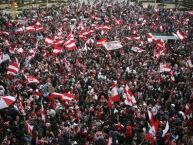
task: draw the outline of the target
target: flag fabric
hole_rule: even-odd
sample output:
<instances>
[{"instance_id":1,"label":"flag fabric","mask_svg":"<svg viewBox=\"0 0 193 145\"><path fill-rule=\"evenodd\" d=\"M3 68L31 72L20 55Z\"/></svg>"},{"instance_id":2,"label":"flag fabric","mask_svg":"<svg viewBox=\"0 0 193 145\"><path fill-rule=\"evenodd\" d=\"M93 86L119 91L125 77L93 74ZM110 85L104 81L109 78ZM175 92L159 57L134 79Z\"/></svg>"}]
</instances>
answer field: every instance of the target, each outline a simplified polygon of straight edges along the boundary
<instances>
[{"instance_id":1,"label":"flag fabric","mask_svg":"<svg viewBox=\"0 0 193 145\"><path fill-rule=\"evenodd\" d=\"M20 67L18 60L16 59L12 61L9 63L9 65L7 69L7 74L16 75L19 71L19 65Z\"/></svg>"},{"instance_id":2,"label":"flag fabric","mask_svg":"<svg viewBox=\"0 0 193 145\"><path fill-rule=\"evenodd\" d=\"M54 48L53 46L53 55L57 55L61 53L63 48L59 46L55 46Z\"/></svg>"},{"instance_id":3,"label":"flag fabric","mask_svg":"<svg viewBox=\"0 0 193 145\"><path fill-rule=\"evenodd\" d=\"M54 40L52 44L53 47L60 46L64 43L64 40Z\"/></svg>"},{"instance_id":4,"label":"flag fabric","mask_svg":"<svg viewBox=\"0 0 193 145\"><path fill-rule=\"evenodd\" d=\"M111 93L111 97L110 95L112 102L119 102L120 101L120 97L118 93L118 87L117 89L116 85L113 84L112 86Z\"/></svg>"},{"instance_id":5,"label":"flag fabric","mask_svg":"<svg viewBox=\"0 0 193 145\"><path fill-rule=\"evenodd\" d=\"M163 72L170 72L171 70L171 65L167 64L160 64L160 71L159 69L160 73Z\"/></svg>"},{"instance_id":6,"label":"flag fabric","mask_svg":"<svg viewBox=\"0 0 193 145\"><path fill-rule=\"evenodd\" d=\"M29 123L25 122L25 126L26 130L28 133L28 134L32 134L32 133L34 126L30 125Z\"/></svg>"},{"instance_id":7,"label":"flag fabric","mask_svg":"<svg viewBox=\"0 0 193 145\"><path fill-rule=\"evenodd\" d=\"M180 40L182 40L186 37L178 30L176 33L176 34Z\"/></svg>"},{"instance_id":8,"label":"flag fabric","mask_svg":"<svg viewBox=\"0 0 193 145\"><path fill-rule=\"evenodd\" d=\"M165 127L165 128L162 133L162 137L165 137L166 134L169 130L169 125L168 120Z\"/></svg>"},{"instance_id":9,"label":"flag fabric","mask_svg":"<svg viewBox=\"0 0 193 145\"><path fill-rule=\"evenodd\" d=\"M138 47L132 47L131 50L135 52L140 53L144 51L144 50Z\"/></svg>"},{"instance_id":10,"label":"flag fabric","mask_svg":"<svg viewBox=\"0 0 193 145\"><path fill-rule=\"evenodd\" d=\"M154 123L154 118L153 113L148 110L148 114L149 120L151 127Z\"/></svg>"},{"instance_id":11,"label":"flag fabric","mask_svg":"<svg viewBox=\"0 0 193 145\"><path fill-rule=\"evenodd\" d=\"M150 128L149 132L152 137L156 137L158 132L159 120L156 120L152 126Z\"/></svg>"},{"instance_id":12,"label":"flag fabric","mask_svg":"<svg viewBox=\"0 0 193 145\"><path fill-rule=\"evenodd\" d=\"M103 43L107 42L107 38L102 38L98 40L96 40L96 46L98 47L102 46Z\"/></svg>"},{"instance_id":13,"label":"flag fabric","mask_svg":"<svg viewBox=\"0 0 193 145\"><path fill-rule=\"evenodd\" d=\"M28 84L35 83L39 83L39 80L34 76L32 76L28 75L27 77L26 75L27 82Z\"/></svg>"},{"instance_id":14,"label":"flag fabric","mask_svg":"<svg viewBox=\"0 0 193 145\"><path fill-rule=\"evenodd\" d=\"M88 37L92 35L94 31L90 29L91 30L87 30L87 31L82 33L81 35L85 36L83 37Z\"/></svg>"},{"instance_id":15,"label":"flag fabric","mask_svg":"<svg viewBox=\"0 0 193 145\"><path fill-rule=\"evenodd\" d=\"M66 49L69 50L76 50L77 49L76 44L76 42L73 35L71 35L68 40L64 43Z\"/></svg>"},{"instance_id":16,"label":"flag fabric","mask_svg":"<svg viewBox=\"0 0 193 145\"><path fill-rule=\"evenodd\" d=\"M136 104L136 100L131 90L128 86L127 84L124 88L123 98L125 98L125 101L124 101L126 105L133 106Z\"/></svg>"},{"instance_id":17,"label":"flag fabric","mask_svg":"<svg viewBox=\"0 0 193 145\"><path fill-rule=\"evenodd\" d=\"M109 42L106 42L102 43L103 45L106 49L106 50L111 51L109 50L114 50L119 49L123 47L121 44L121 42L117 41L113 41Z\"/></svg>"},{"instance_id":18,"label":"flag fabric","mask_svg":"<svg viewBox=\"0 0 193 145\"><path fill-rule=\"evenodd\" d=\"M26 27L26 32L34 32L36 30L34 26L30 26Z\"/></svg>"},{"instance_id":19,"label":"flag fabric","mask_svg":"<svg viewBox=\"0 0 193 145\"><path fill-rule=\"evenodd\" d=\"M6 108L10 106L16 101L16 97L10 96L0 96L0 109L2 109Z\"/></svg>"},{"instance_id":20,"label":"flag fabric","mask_svg":"<svg viewBox=\"0 0 193 145\"><path fill-rule=\"evenodd\" d=\"M53 44L54 40L48 37L45 37L45 43L49 45Z\"/></svg>"},{"instance_id":21,"label":"flag fabric","mask_svg":"<svg viewBox=\"0 0 193 145\"><path fill-rule=\"evenodd\" d=\"M22 28L17 28L15 31L15 33L23 33L24 31L24 29Z\"/></svg>"},{"instance_id":22,"label":"flag fabric","mask_svg":"<svg viewBox=\"0 0 193 145\"><path fill-rule=\"evenodd\" d=\"M53 92L55 93L50 94L50 97L49 95L48 99L53 100L54 99L58 99L62 101L70 101L76 98L75 97L75 96L71 94L67 93L64 93L64 94Z\"/></svg>"}]
</instances>

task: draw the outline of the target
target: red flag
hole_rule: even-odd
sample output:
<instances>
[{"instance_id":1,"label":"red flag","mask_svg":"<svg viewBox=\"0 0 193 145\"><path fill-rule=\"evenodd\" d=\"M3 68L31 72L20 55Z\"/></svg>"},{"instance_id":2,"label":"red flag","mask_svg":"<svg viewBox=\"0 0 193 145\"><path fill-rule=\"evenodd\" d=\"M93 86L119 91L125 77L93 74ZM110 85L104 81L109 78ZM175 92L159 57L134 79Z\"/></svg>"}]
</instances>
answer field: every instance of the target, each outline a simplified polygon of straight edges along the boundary
<instances>
[{"instance_id":1,"label":"red flag","mask_svg":"<svg viewBox=\"0 0 193 145\"><path fill-rule=\"evenodd\" d=\"M51 45L52 44L54 40L48 37L45 37L45 42L46 44Z\"/></svg>"},{"instance_id":2,"label":"red flag","mask_svg":"<svg viewBox=\"0 0 193 145\"><path fill-rule=\"evenodd\" d=\"M25 125L25 127L28 133L31 134L32 134L33 128L33 126L26 122Z\"/></svg>"},{"instance_id":3,"label":"red flag","mask_svg":"<svg viewBox=\"0 0 193 145\"><path fill-rule=\"evenodd\" d=\"M124 88L124 91L123 96L125 99L125 104L130 106L134 106L132 105L136 104L136 101L134 96L132 92L131 91L131 90L128 86L127 84Z\"/></svg>"},{"instance_id":4,"label":"red flag","mask_svg":"<svg viewBox=\"0 0 193 145\"><path fill-rule=\"evenodd\" d=\"M19 67L20 65L17 59L14 60L10 62L7 70L7 74L16 75L19 71Z\"/></svg>"},{"instance_id":5,"label":"red flag","mask_svg":"<svg viewBox=\"0 0 193 145\"><path fill-rule=\"evenodd\" d=\"M149 120L151 127L154 123L154 118L153 113L148 110L148 114Z\"/></svg>"},{"instance_id":6,"label":"red flag","mask_svg":"<svg viewBox=\"0 0 193 145\"><path fill-rule=\"evenodd\" d=\"M104 38L97 40L96 45L98 47L102 46L102 45L105 41L106 43L108 39L107 38Z\"/></svg>"},{"instance_id":7,"label":"red flag","mask_svg":"<svg viewBox=\"0 0 193 145\"><path fill-rule=\"evenodd\" d=\"M144 51L144 50L138 47L132 47L131 50L135 52L140 53Z\"/></svg>"},{"instance_id":8,"label":"red flag","mask_svg":"<svg viewBox=\"0 0 193 145\"><path fill-rule=\"evenodd\" d=\"M111 97L110 95L112 101L115 102L119 102L120 100L120 98L118 93L118 89L113 83L111 93Z\"/></svg>"},{"instance_id":9,"label":"red flag","mask_svg":"<svg viewBox=\"0 0 193 145\"><path fill-rule=\"evenodd\" d=\"M67 93L62 94L60 93L55 93L57 92L53 93L47 98L51 100L57 98L55 99L60 99L62 101L70 101L76 98L75 97L75 96L71 94Z\"/></svg>"},{"instance_id":10,"label":"red flag","mask_svg":"<svg viewBox=\"0 0 193 145\"><path fill-rule=\"evenodd\" d=\"M28 83L28 84L33 83L39 83L39 81L37 77L28 75L26 78Z\"/></svg>"}]
</instances>

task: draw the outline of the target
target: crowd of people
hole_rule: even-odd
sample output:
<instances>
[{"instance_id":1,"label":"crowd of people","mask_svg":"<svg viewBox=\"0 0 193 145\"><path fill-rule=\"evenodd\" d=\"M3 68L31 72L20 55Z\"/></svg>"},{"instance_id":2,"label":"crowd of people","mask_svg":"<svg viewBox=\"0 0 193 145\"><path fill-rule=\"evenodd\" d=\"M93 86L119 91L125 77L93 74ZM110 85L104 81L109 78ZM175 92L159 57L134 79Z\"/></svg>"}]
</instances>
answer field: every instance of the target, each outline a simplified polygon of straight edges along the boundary
<instances>
[{"instance_id":1,"label":"crowd of people","mask_svg":"<svg viewBox=\"0 0 193 145\"><path fill-rule=\"evenodd\" d=\"M6 53L11 58L7 61L2 61L0 65L0 96L16 96L16 101L8 107L0 110L0 141L2 145L100 145L140 145L144 144L171 145L193 145L193 120L192 116L193 104L193 74L191 62L193 62L193 17L191 12L183 11L176 9L160 9L152 7L145 8L140 5L132 5L128 2L122 3L109 1L101 2L96 1L91 5L84 3L72 3L67 6L63 5L56 5L49 8L35 8L28 10L24 10L14 19L8 14L0 14L0 49L2 58ZM178 34L179 39L173 40L161 40L152 38L152 41L148 41L149 34L169 35ZM107 50L102 43L113 41L120 42L121 48L114 50ZM18 65L18 71L10 73L10 65L13 61ZM169 65L169 70L160 71L160 64L165 64ZM72 99L62 99L67 93ZM143 51L135 51L131 48L138 48ZM118 96L118 100L113 100L114 95ZM31 75L31 83L27 77ZM129 98L124 96L129 94Z\"/></svg>"}]
</instances>

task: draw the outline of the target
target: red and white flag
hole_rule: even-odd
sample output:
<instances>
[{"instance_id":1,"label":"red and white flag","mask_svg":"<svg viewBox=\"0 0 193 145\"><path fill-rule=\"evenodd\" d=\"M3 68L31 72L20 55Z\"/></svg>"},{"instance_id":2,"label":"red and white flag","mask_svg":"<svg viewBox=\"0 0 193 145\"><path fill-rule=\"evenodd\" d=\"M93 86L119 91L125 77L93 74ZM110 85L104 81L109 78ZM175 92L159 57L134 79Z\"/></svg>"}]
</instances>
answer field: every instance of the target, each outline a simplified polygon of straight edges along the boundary
<instances>
[{"instance_id":1,"label":"red and white flag","mask_svg":"<svg viewBox=\"0 0 193 145\"><path fill-rule=\"evenodd\" d=\"M179 30L176 32L176 34L180 40L183 40L185 38L185 34L184 36Z\"/></svg>"},{"instance_id":2,"label":"red and white flag","mask_svg":"<svg viewBox=\"0 0 193 145\"><path fill-rule=\"evenodd\" d=\"M76 50L77 49L76 44L76 42L73 36L69 36L71 37L64 43L66 49L69 50Z\"/></svg>"},{"instance_id":3,"label":"red and white flag","mask_svg":"<svg viewBox=\"0 0 193 145\"><path fill-rule=\"evenodd\" d=\"M63 48L59 46L55 46L54 48L53 46L53 55L57 55L61 53Z\"/></svg>"},{"instance_id":4,"label":"red and white flag","mask_svg":"<svg viewBox=\"0 0 193 145\"><path fill-rule=\"evenodd\" d=\"M91 30L88 30L85 32L80 35L82 35L86 37L88 37L92 35L94 31L90 29Z\"/></svg>"},{"instance_id":5,"label":"red and white flag","mask_svg":"<svg viewBox=\"0 0 193 145\"><path fill-rule=\"evenodd\" d=\"M157 137L159 122L159 120L156 120L152 126L151 126L149 131L147 134L146 132L145 139L146 140L152 145L154 144L154 139L152 139Z\"/></svg>"},{"instance_id":6,"label":"red and white flag","mask_svg":"<svg viewBox=\"0 0 193 145\"><path fill-rule=\"evenodd\" d=\"M23 28L19 28L15 30L15 33L23 33L24 31L24 29Z\"/></svg>"},{"instance_id":7,"label":"red and white flag","mask_svg":"<svg viewBox=\"0 0 193 145\"><path fill-rule=\"evenodd\" d=\"M25 127L28 133L28 134L32 134L33 128L35 126L30 125L29 123L25 122Z\"/></svg>"},{"instance_id":8,"label":"red and white flag","mask_svg":"<svg viewBox=\"0 0 193 145\"><path fill-rule=\"evenodd\" d=\"M39 81L37 77L28 75L27 77L26 75L26 77L28 84L33 83L39 83Z\"/></svg>"},{"instance_id":9,"label":"red and white flag","mask_svg":"<svg viewBox=\"0 0 193 145\"><path fill-rule=\"evenodd\" d=\"M138 47L132 47L131 50L135 52L140 53L144 51L144 50Z\"/></svg>"},{"instance_id":10,"label":"red and white flag","mask_svg":"<svg viewBox=\"0 0 193 145\"><path fill-rule=\"evenodd\" d=\"M152 40L154 39L152 34L150 33L148 33L146 37L147 37L147 41L150 42L154 41Z\"/></svg>"},{"instance_id":11,"label":"red and white flag","mask_svg":"<svg viewBox=\"0 0 193 145\"><path fill-rule=\"evenodd\" d=\"M171 65L169 64L160 64L160 72L170 72L171 70Z\"/></svg>"},{"instance_id":12,"label":"red and white flag","mask_svg":"<svg viewBox=\"0 0 193 145\"><path fill-rule=\"evenodd\" d=\"M154 123L154 118L153 113L148 110L148 114L149 120L151 127Z\"/></svg>"},{"instance_id":13,"label":"red and white flag","mask_svg":"<svg viewBox=\"0 0 193 145\"><path fill-rule=\"evenodd\" d=\"M120 97L118 93L118 89L114 83L112 84L112 88L110 92L111 95L110 95L112 102L119 102L120 101Z\"/></svg>"},{"instance_id":14,"label":"red and white flag","mask_svg":"<svg viewBox=\"0 0 193 145\"><path fill-rule=\"evenodd\" d=\"M149 132L152 137L156 137L158 132L159 120L156 120L152 126L150 128Z\"/></svg>"},{"instance_id":15,"label":"red and white flag","mask_svg":"<svg viewBox=\"0 0 193 145\"><path fill-rule=\"evenodd\" d=\"M162 137L165 137L166 134L169 130L169 125L168 120L166 124L166 125L163 131L162 132Z\"/></svg>"},{"instance_id":16,"label":"red and white flag","mask_svg":"<svg viewBox=\"0 0 193 145\"><path fill-rule=\"evenodd\" d=\"M108 39L106 38L102 38L96 41L96 46L98 47L102 46L103 43L107 42Z\"/></svg>"},{"instance_id":17,"label":"red and white flag","mask_svg":"<svg viewBox=\"0 0 193 145\"><path fill-rule=\"evenodd\" d=\"M19 67L20 65L17 59L14 60L10 62L7 70L7 74L16 75L19 71Z\"/></svg>"},{"instance_id":18,"label":"red and white flag","mask_svg":"<svg viewBox=\"0 0 193 145\"><path fill-rule=\"evenodd\" d=\"M26 26L26 31L29 32L34 32L36 30L34 26L28 26L27 28Z\"/></svg>"},{"instance_id":19,"label":"red and white flag","mask_svg":"<svg viewBox=\"0 0 193 145\"><path fill-rule=\"evenodd\" d=\"M48 37L45 37L45 43L49 45L53 44L54 40Z\"/></svg>"},{"instance_id":20,"label":"red and white flag","mask_svg":"<svg viewBox=\"0 0 193 145\"><path fill-rule=\"evenodd\" d=\"M55 93L57 92L53 93L47 98L51 100L54 99L58 99L62 101L70 101L76 98L75 97L75 96L71 94L67 93L62 94L60 93Z\"/></svg>"},{"instance_id":21,"label":"red and white flag","mask_svg":"<svg viewBox=\"0 0 193 145\"><path fill-rule=\"evenodd\" d=\"M54 40L52 44L53 48L55 46L61 46L64 42L64 40Z\"/></svg>"},{"instance_id":22,"label":"red and white flag","mask_svg":"<svg viewBox=\"0 0 193 145\"><path fill-rule=\"evenodd\" d=\"M126 105L133 106L136 104L136 100L131 90L128 86L127 84L124 88L123 98L125 98L125 101L124 101Z\"/></svg>"},{"instance_id":23,"label":"red and white flag","mask_svg":"<svg viewBox=\"0 0 193 145\"><path fill-rule=\"evenodd\" d=\"M45 30L44 27L40 27L36 28L36 31L43 32Z\"/></svg>"}]
</instances>

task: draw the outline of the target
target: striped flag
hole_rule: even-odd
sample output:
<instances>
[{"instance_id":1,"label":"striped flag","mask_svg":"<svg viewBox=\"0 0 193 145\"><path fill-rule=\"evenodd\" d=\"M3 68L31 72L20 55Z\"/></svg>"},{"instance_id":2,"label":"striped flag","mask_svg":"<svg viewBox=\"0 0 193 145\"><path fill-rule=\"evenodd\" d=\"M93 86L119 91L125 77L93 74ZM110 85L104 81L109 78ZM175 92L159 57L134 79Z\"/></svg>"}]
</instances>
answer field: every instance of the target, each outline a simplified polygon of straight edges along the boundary
<instances>
[{"instance_id":1,"label":"striped flag","mask_svg":"<svg viewBox=\"0 0 193 145\"><path fill-rule=\"evenodd\" d=\"M76 44L76 42L73 35L71 36L70 36L68 40L64 43L66 49L69 50L76 50L77 49Z\"/></svg>"},{"instance_id":2,"label":"striped flag","mask_svg":"<svg viewBox=\"0 0 193 145\"><path fill-rule=\"evenodd\" d=\"M19 63L17 59L14 59L14 60L10 62L7 70L7 74L16 75L19 71L20 64Z\"/></svg>"},{"instance_id":3,"label":"striped flag","mask_svg":"<svg viewBox=\"0 0 193 145\"><path fill-rule=\"evenodd\" d=\"M39 81L37 77L28 75L27 77L26 75L26 77L28 84L33 83L39 83Z\"/></svg>"},{"instance_id":4,"label":"striped flag","mask_svg":"<svg viewBox=\"0 0 193 145\"><path fill-rule=\"evenodd\" d=\"M102 46L103 43L107 42L107 38L102 38L96 41L96 46L98 47Z\"/></svg>"},{"instance_id":5,"label":"striped flag","mask_svg":"<svg viewBox=\"0 0 193 145\"><path fill-rule=\"evenodd\" d=\"M162 137L164 137L169 130L169 125L168 120L165 127L165 128L162 133Z\"/></svg>"},{"instance_id":6,"label":"striped flag","mask_svg":"<svg viewBox=\"0 0 193 145\"><path fill-rule=\"evenodd\" d=\"M127 84L124 88L123 98L125 98L125 104L130 106L134 106L136 103L135 97L134 96L131 90L128 86Z\"/></svg>"},{"instance_id":7,"label":"striped flag","mask_svg":"<svg viewBox=\"0 0 193 145\"><path fill-rule=\"evenodd\" d=\"M153 113L148 110L148 114L149 120L151 127L154 123L154 118Z\"/></svg>"},{"instance_id":8,"label":"striped flag","mask_svg":"<svg viewBox=\"0 0 193 145\"><path fill-rule=\"evenodd\" d=\"M110 93L111 94L110 97L112 99L109 99L113 102L119 102L120 101L120 97L118 93L118 89L116 85L113 83L112 86Z\"/></svg>"},{"instance_id":9,"label":"striped flag","mask_svg":"<svg viewBox=\"0 0 193 145\"><path fill-rule=\"evenodd\" d=\"M176 34L180 40L182 40L186 37L178 30L176 33Z\"/></svg>"},{"instance_id":10,"label":"striped flag","mask_svg":"<svg viewBox=\"0 0 193 145\"><path fill-rule=\"evenodd\" d=\"M70 101L76 98L75 97L75 96L71 94L67 93L65 93L63 94L54 92L54 93L51 94L48 98L48 99L53 100L54 99L58 99L62 101Z\"/></svg>"},{"instance_id":11,"label":"striped flag","mask_svg":"<svg viewBox=\"0 0 193 145\"><path fill-rule=\"evenodd\" d=\"M171 65L167 64L160 64L160 72L170 72L171 70Z\"/></svg>"},{"instance_id":12,"label":"striped flag","mask_svg":"<svg viewBox=\"0 0 193 145\"><path fill-rule=\"evenodd\" d=\"M25 127L28 133L28 134L32 134L33 128L35 126L30 125L29 123L25 122Z\"/></svg>"},{"instance_id":13,"label":"striped flag","mask_svg":"<svg viewBox=\"0 0 193 145\"><path fill-rule=\"evenodd\" d=\"M135 52L140 53L144 51L144 50L138 47L132 47L131 50Z\"/></svg>"},{"instance_id":14,"label":"striped flag","mask_svg":"<svg viewBox=\"0 0 193 145\"><path fill-rule=\"evenodd\" d=\"M45 37L45 43L49 45L51 45L54 41L54 40L48 37Z\"/></svg>"}]
</instances>

